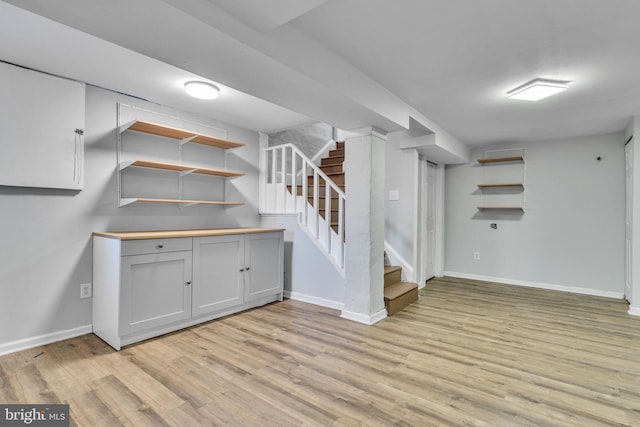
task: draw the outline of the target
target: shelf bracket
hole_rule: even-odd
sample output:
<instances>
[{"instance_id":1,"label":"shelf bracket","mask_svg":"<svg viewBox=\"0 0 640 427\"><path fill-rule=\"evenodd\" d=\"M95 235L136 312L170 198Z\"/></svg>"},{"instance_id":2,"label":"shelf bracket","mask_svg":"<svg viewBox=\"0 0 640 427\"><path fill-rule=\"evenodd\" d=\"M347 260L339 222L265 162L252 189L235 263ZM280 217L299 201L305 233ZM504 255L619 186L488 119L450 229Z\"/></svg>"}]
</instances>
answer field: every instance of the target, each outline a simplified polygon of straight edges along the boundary
<instances>
[{"instance_id":1,"label":"shelf bracket","mask_svg":"<svg viewBox=\"0 0 640 427\"><path fill-rule=\"evenodd\" d=\"M198 136L199 135L192 135L192 136L185 138L181 139L179 143L180 143L181 146L186 144L187 143L188 143Z\"/></svg>"},{"instance_id":2,"label":"shelf bracket","mask_svg":"<svg viewBox=\"0 0 640 427\"><path fill-rule=\"evenodd\" d=\"M131 160L129 161L125 161L120 163L120 165L119 169L122 170L123 170L129 167L136 162L135 160Z\"/></svg>"},{"instance_id":3,"label":"shelf bracket","mask_svg":"<svg viewBox=\"0 0 640 427\"><path fill-rule=\"evenodd\" d=\"M120 198L119 201L119 207L122 207L136 202L137 200L137 198Z\"/></svg>"},{"instance_id":4,"label":"shelf bracket","mask_svg":"<svg viewBox=\"0 0 640 427\"><path fill-rule=\"evenodd\" d=\"M190 170L180 171L179 173L180 177L184 177L185 176L193 173L197 171L197 169L188 169Z\"/></svg>"},{"instance_id":5,"label":"shelf bracket","mask_svg":"<svg viewBox=\"0 0 640 427\"><path fill-rule=\"evenodd\" d=\"M119 126L118 129L118 133L122 133L124 132L132 126L138 120L133 120L131 121Z\"/></svg>"}]
</instances>

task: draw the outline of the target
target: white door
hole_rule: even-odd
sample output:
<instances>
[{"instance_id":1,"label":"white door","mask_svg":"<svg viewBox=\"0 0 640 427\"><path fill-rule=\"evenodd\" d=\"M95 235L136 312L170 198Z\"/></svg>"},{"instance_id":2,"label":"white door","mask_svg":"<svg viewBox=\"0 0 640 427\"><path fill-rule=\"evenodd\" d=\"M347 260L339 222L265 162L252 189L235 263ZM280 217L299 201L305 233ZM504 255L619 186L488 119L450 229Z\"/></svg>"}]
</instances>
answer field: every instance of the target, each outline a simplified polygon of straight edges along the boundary
<instances>
[{"instance_id":1,"label":"white door","mask_svg":"<svg viewBox=\"0 0 640 427\"><path fill-rule=\"evenodd\" d=\"M625 174L626 206L626 220L625 224L626 242L626 258L625 293L625 297L630 303L632 299L632 226L633 210L632 212L633 186L633 142L629 142L625 147Z\"/></svg>"}]
</instances>

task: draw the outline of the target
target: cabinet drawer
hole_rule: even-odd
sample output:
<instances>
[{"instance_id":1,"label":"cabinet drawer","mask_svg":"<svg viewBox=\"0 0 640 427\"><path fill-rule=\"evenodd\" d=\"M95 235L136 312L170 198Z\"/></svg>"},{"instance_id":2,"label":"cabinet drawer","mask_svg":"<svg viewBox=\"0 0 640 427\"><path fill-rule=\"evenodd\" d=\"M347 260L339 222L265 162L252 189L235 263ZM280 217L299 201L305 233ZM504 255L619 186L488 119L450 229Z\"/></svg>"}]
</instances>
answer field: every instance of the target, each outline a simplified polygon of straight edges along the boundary
<instances>
[{"instance_id":1,"label":"cabinet drawer","mask_svg":"<svg viewBox=\"0 0 640 427\"><path fill-rule=\"evenodd\" d=\"M188 237L186 238L149 239L143 240L131 240L122 242L122 256L159 253L183 251L192 251L192 238Z\"/></svg>"}]
</instances>

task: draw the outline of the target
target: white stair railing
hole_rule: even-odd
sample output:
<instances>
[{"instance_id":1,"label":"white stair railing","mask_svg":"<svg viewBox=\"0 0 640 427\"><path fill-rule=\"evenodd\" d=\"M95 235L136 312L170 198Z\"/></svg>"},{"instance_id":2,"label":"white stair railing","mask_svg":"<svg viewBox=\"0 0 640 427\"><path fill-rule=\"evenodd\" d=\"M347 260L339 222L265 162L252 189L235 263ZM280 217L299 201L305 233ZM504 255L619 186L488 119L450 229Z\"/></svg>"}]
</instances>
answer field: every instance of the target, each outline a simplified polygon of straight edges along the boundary
<instances>
[{"instance_id":1,"label":"white stair railing","mask_svg":"<svg viewBox=\"0 0 640 427\"><path fill-rule=\"evenodd\" d=\"M264 149L262 154L261 171L261 214L297 214L299 224L321 248L342 274L344 271L344 241L345 193L316 165L297 148L290 143Z\"/></svg>"}]
</instances>

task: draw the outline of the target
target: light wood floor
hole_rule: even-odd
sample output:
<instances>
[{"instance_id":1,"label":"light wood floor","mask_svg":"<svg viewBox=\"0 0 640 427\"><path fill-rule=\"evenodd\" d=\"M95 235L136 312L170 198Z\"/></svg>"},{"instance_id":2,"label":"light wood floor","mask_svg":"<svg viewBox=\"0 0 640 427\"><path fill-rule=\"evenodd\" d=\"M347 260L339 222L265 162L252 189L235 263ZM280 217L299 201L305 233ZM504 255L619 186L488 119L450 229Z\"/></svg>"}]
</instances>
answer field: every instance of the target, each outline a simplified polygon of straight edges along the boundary
<instances>
[{"instance_id":1,"label":"light wood floor","mask_svg":"<svg viewBox=\"0 0 640 427\"><path fill-rule=\"evenodd\" d=\"M640 318L626 315L627 305L623 301L447 278L430 281L415 305L370 327L341 319L338 312L290 300L274 304L115 351L91 335L0 357L0 403L70 403L73 425L225 426L378 425L435 426L446 425L529 426L561 426L640 425Z\"/></svg>"}]
</instances>

